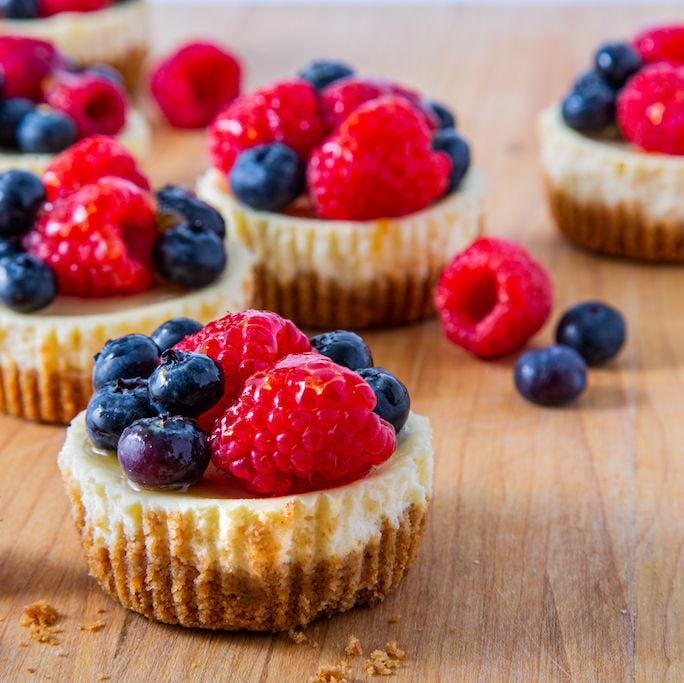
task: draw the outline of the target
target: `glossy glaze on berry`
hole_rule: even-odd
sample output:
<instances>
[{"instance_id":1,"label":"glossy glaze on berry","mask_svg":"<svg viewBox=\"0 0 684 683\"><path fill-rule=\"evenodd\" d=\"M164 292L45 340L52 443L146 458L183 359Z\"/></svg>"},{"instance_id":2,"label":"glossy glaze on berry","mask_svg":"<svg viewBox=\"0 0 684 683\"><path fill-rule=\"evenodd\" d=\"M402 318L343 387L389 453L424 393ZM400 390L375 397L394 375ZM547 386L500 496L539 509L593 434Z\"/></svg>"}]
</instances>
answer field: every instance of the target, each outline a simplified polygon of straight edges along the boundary
<instances>
[{"instance_id":1,"label":"glossy glaze on berry","mask_svg":"<svg viewBox=\"0 0 684 683\"><path fill-rule=\"evenodd\" d=\"M377 402L374 412L394 427L396 433L400 432L407 421L410 411L410 397L406 386L391 373L383 368L369 367L359 371L359 375L371 386L377 398Z\"/></svg>"},{"instance_id":2,"label":"glossy glaze on berry","mask_svg":"<svg viewBox=\"0 0 684 683\"><path fill-rule=\"evenodd\" d=\"M157 345L162 352L177 344L186 337L202 329L203 325L196 321L185 317L179 317L164 322L151 333L150 337Z\"/></svg>"},{"instance_id":3,"label":"glossy glaze on berry","mask_svg":"<svg viewBox=\"0 0 684 683\"><path fill-rule=\"evenodd\" d=\"M147 378L157 366L160 353L155 343L147 336L140 334L130 334L107 342L100 353L95 356L92 377L94 389L98 389L108 383L118 379L135 378Z\"/></svg>"},{"instance_id":4,"label":"glossy glaze on berry","mask_svg":"<svg viewBox=\"0 0 684 683\"><path fill-rule=\"evenodd\" d=\"M322 333L311 338L311 347L337 364L353 370L359 370L373 366L373 358L370 350L364 339L354 332L343 330L338 330Z\"/></svg>"}]
</instances>

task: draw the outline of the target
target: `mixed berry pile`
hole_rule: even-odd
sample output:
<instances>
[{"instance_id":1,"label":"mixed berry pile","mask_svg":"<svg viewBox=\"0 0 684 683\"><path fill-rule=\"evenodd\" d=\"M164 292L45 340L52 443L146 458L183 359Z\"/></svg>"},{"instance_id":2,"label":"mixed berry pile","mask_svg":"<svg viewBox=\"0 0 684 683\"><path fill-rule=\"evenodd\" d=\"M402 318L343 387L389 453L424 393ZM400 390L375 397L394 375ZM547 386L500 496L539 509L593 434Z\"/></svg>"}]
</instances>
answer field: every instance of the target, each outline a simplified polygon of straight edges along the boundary
<instances>
[{"instance_id":1,"label":"mixed berry pile","mask_svg":"<svg viewBox=\"0 0 684 683\"><path fill-rule=\"evenodd\" d=\"M272 496L322 489L355 481L388 459L396 449L396 436L407 421L411 402L406 387L387 370L373 366L372 355L362 338L350 331L335 331L308 338L291 322L271 312L250 310L228 315L205 326L185 318L171 320L159 327L150 337L134 333L108 342L96 357L93 370L94 393L86 413L86 429L95 449L115 450L124 473L135 486L153 489L184 489L200 481L210 463L225 474L226 480L254 493Z\"/></svg>"},{"instance_id":2,"label":"mixed berry pile","mask_svg":"<svg viewBox=\"0 0 684 683\"><path fill-rule=\"evenodd\" d=\"M0 0L0 18L13 19L31 19L48 17L65 12L91 12L104 9L124 0Z\"/></svg>"},{"instance_id":3,"label":"mixed berry pile","mask_svg":"<svg viewBox=\"0 0 684 683\"><path fill-rule=\"evenodd\" d=\"M638 35L631 43L612 42L601 45L595 53L593 68L581 75L575 82L571 91L562 103L562 116L567 125L580 132L608 137L620 136L643 150L674 155L684 155L684 25L672 25L647 30Z\"/></svg>"},{"instance_id":4,"label":"mixed berry pile","mask_svg":"<svg viewBox=\"0 0 684 683\"><path fill-rule=\"evenodd\" d=\"M23 170L11 170L0 174L0 301L13 310L25 313L37 311L49 305L58 294L88 298L129 295L141 292L151 287L157 276L174 285L189 288L204 287L219 278L226 266L227 258L224 245L225 225L219 213L182 187L169 186L152 195L148 181L138 168L134 159L114 138L93 135L57 156L41 178Z\"/></svg>"}]
</instances>

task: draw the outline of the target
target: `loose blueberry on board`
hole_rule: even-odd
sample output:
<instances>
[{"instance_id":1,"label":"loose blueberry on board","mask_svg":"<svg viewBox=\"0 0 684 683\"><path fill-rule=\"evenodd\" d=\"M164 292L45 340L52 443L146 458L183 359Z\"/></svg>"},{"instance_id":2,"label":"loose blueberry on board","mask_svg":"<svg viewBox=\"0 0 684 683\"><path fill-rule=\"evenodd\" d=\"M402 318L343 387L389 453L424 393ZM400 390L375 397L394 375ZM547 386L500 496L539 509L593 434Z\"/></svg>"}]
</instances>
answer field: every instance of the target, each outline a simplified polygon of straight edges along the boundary
<instances>
[{"instance_id":1,"label":"loose blueberry on board","mask_svg":"<svg viewBox=\"0 0 684 683\"><path fill-rule=\"evenodd\" d=\"M27 99L19 98L11 98L0 103L0 147L11 149L18 149L17 131L18 127L24 116L35 109L35 103Z\"/></svg>"},{"instance_id":2,"label":"loose blueberry on board","mask_svg":"<svg viewBox=\"0 0 684 683\"><path fill-rule=\"evenodd\" d=\"M322 90L328 85L338 80L354 75L354 69L345 63L329 60L316 60L303 67L297 74L299 78L308 82L318 91Z\"/></svg>"},{"instance_id":3,"label":"loose blueberry on board","mask_svg":"<svg viewBox=\"0 0 684 683\"><path fill-rule=\"evenodd\" d=\"M201 479L211 458L211 451L206 435L200 429L194 420L178 416L162 416L139 419L124 430L118 442L117 453L119 462L127 478L134 484L140 487L150 489L186 489Z\"/></svg>"},{"instance_id":4,"label":"loose blueberry on board","mask_svg":"<svg viewBox=\"0 0 684 683\"><path fill-rule=\"evenodd\" d=\"M227 257L223 240L211 229L185 224L180 224L167 230L160 235L155 244L153 255L154 264L158 272L171 283L193 289L204 287L216 281L226 269Z\"/></svg>"},{"instance_id":5,"label":"loose blueberry on board","mask_svg":"<svg viewBox=\"0 0 684 683\"><path fill-rule=\"evenodd\" d=\"M374 366L370 349L362 338L354 332L343 330L337 330L316 335L310 339L312 347L320 353L338 364L353 370L358 370Z\"/></svg>"},{"instance_id":6,"label":"loose blueberry on board","mask_svg":"<svg viewBox=\"0 0 684 683\"><path fill-rule=\"evenodd\" d=\"M577 304L565 312L558 324L556 332L556 343L571 347L582 356L588 365L593 366L606 362L616 356L624 344L626 336L626 326L624 318L619 311L609 305L596 301L588 301Z\"/></svg>"},{"instance_id":7,"label":"loose blueberry on board","mask_svg":"<svg viewBox=\"0 0 684 683\"><path fill-rule=\"evenodd\" d=\"M116 380L106 384L96 391L89 401L86 413L86 431L91 441L96 448L112 450L116 450L119 438L124 429L136 420L157 415L157 411L151 403L149 397L147 380L138 378Z\"/></svg>"},{"instance_id":8,"label":"loose blueberry on board","mask_svg":"<svg viewBox=\"0 0 684 683\"><path fill-rule=\"evenodd\" d=\"M439 129L446 129L450 128L455 129L457 125L456 119L451 110L441 103L434 100L425 100L424 105L429 111L433 113L437 120L439 125Z\"/></svg>"},{"instance_id":9,"label":"loose blueberry on board","mask_svg":"<svg viewBox=\"0 0 684 683\"><path fill-rule=\"evenodd\" d=\"M233 194L243 203L257 210L277 212L285 208L301 195L305 187L305 165L301 157L291 148L281 143L269 143L246 150L239 155L230 173L230 183Z\"/></svg>"},{"instance_id":10,"label":"loose blueberry on board","mask_svg":"<svg viewBox=\"0 0 684 683\"><path fill-rule=\"evenodd\" d=\"M13 169L0 174L0 237L12 237L20 235L32 225L39 207L45 199L45 189L40 179L30 172L17 169Z\"/></svg>"},{"instance_id":11,"label":"loose blueberry on board","mask_svg":"<svg viewBox=\"0 0 684 683\"><path fill-rule=\"evenodd\" d=\"M162 352L160 365L151 373L149 380L149 393L151 401L159 408L159 412L190 417L196 417L216 404L223 395L224 387L224 377L222 367L208 356L197 353L189 353L170 349Z\"/></svg>"},{"instance_id":12,"label":"loose blueberry on board","mask_svg":"<svg viewBox=\"0 0 684 683\"><path fill-rule=\"evenodd\" d=\"M78 138L78 132L74 120L67 114L51 110L44 110L39 108L26 114L22 119L17 128L17 140L20 151L24 153L47 154L54 154L62 151L76 142Z\"/></svg>"},{"instance_id":13,"label":"loose blueberry on board","mask_svg":"<svg viewBox=\"0 0 684 683\"><path fill-rule=\"evenodd\" d=\"M0 0L0 18L11 19L32 19L37 17L39 11L38 0Z\"/></svg>"},{"instance_id":14,"label":"loose blueberry on board","mask_svg":"<svg viewBox=\"0 0 684 683\"><path fill-rule=\"evenodd\" d=\"M93 388L97 390L109 382L119 379L136 378L147 378L157 366L160 353L159 349L152 339L142 334L129 334L113 340L108 340L102 349L95 357L92 376Z\"/></svg>"},{"instance_id":15,"label":"loose blueberry on board","mask_svg":"<svg viewBox=\"0 0 684 683\"><path fill-rule=\"evenodd\" d=\"M610 84L617 88L622 87L628 79L643 66L643 60L633 47L626 43L612 42L601 45L595 55L595 68Z\"/></svg>"},{"instance_id":16,"label":"loose blueberry on board","mask_svg":"<svg viewBox=\"0 0 684 683\"><path fill-rule=\"evenodd\" d=\"M359 374L371 387L376 395L377 403L374 412L391 424L394 428L398 434L404 426L408 418L410 410L410 397L407 388L397 378L384 368L372 367L360 370Z\"/></svg>"},{"instance_id":17,"label":"loose blueberry on board","mask_svg":"<svg viewBox=\"0 0 684 683\"><path fill-rule=\"evenodd\" d=\"M184 187L168 185L159 190L156 194L160 210L179 214L191 225L210 229L223 239L227 233L224 219L218 211L208 204L199 199L196 195Z\"/></svg>"},{"instance_id":18,"label":"loose blueberry on board","mask_svg":"<svg viewBox=\"0 0 684 683\"><path fill-rule=\"evenodd\" d=\"M18 253L0 258L0 300L11 310L22 313L31 313L46 307L54 300L57 294L57 282L54 273L50 267L42 261L31 254L23 253Z\"/></svg>"},{"instance_id":19,"label":"loose blueberry on board","mask_svg":"<svg viewBox=\"0 0 684 683\"><path fill-rule=\"evenodd\" d=\"M162 352L174 346L184 338L202 329L203 325L196 321L186 317L179 317L167 321L162 324L153 331L150 336Z\"/></svg>"},{"instance_id":20,"label":"loose blueberry on board","mask_svg":"<svg viewBox=\"0 0 684 683\"><path fill-rule=\"evenodd\" d=\"M469 169L471 158L469 144L452 128L439 130L434 134L432 145L433 149L445 152L451 158L452 164L452 169L450 180L449 191L456 190Z\"/></svg>"},{"instance_id":21,"label":"loose blueberry on board","mask_svg":"<svg viewBox=\"0 0 684 683\"><path fill-rule=\"evenodd\" d=\"M574 89L563 101L561 107L561 113L565 122L569 127L582 132L600 132L614 122L615 116L615 107L616 91L609 85L598 82L588 84L584 87Z\"/></svg>"},{"instance_id":22,"label":"loose blueberry on board","mask_svg":"<svg viewBox=\"0 0 684 683\"><path fill-rule=\"evenodd\" d=\"M553 406L568 403L580 395L585 389L587 382L587 367L585 361L574 349L561 345L554 345L549 347L526 352L517 360L514 370L514 379L517 390L528 400L536 404Z\"/></svg>"}]
</instances>

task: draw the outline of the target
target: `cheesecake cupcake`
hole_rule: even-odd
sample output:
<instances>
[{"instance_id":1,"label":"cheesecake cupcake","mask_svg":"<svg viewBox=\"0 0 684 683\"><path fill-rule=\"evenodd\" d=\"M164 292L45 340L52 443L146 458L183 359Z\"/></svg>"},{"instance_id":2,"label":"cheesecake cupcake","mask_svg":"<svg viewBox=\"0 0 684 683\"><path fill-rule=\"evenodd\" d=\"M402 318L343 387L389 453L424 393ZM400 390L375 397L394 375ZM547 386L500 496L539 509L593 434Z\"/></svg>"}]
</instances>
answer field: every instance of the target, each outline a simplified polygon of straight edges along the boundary
<instances>
[{"instance_id":1,"label":"cheesecake cupcake","mask_svg":"<svg viewBox=\"0 0 684 683\"><path fill-rule=\"evenodd\" d=\"M444 106L424 100L421 95L391 82L358 78L345 64L316 61L301 72L298 79L280 82L235 100L215 121L207 133L213 166L198 181L198 194L221 210L236 236L256 257L257 302L263 307L275 310L302 325L315 328L343 327L364 328L416 322L432 313L432 288L444 263L480 233L481 174L471 167L469 144L456 132L454 117Z\"/></svg>"},{"instance_id":2,"label":"cheesecake cupcake","mask_svg":"<svg viewBox=\"0 0 684 683\"><path fill-rule=\"evenodd\" d=\"M0 33L26 36L47 41L55 45L76 67L85 68L95 65L108 65L116 69L122 76L128 88L133 89L139 84L148 51L148 12L145 0L7 0L0 9Z\"/></svg>"},{"instance_id":3,"label":"cheesecake cupcake","mask_svg":"<svg viewBox=\"0 0 684 683\"><path fill-rule=\"evenodd\" d=\"M225 251L225 226L219 214L182 187L165 187L155 195L130 154L112 138L95 136L84 140L56 157L41 177L17 168L0 174L0 410L13 416L67 424L86 404L92 391L91 372L93 357L106 341L133 329L148 334L169 318L186 317L206 322L229 308L235 310L249 306L252 287L252 259L238 243Z\"/></svg>"},{"instance_id":4,"label":"cheesecake cupcake","mask_svg":"<svg viewBox=\"0 0 684 683\"><path fill-rule=\"evenodd\" d=\"M541 159L551 211L560 231L579 246L601 253L650 261L684 261L684 72L684 25L648 29L628 43L611 42L601 45L595 54L593 67L578 78L561 104L551 106L541 113L539 124Z\"/></svg>"},{"instance_id":5,"label":"cheesecake cupcake","mask_svg":"<svg viewBox=\"0 0 684 683\"><path fill-rule=\"evenodd\" d=\"M271 312L250 310L220 319L180 341L144 371L119 363L104 349L96 364L94 377L101 381L87 409L72 422L58 460L91 573L105 591L121 604L154 620L191 627L277 631L304 625L317 617L380 601L398 585L416 555L431 495L433 458L429 420L411 412L407 389L387 370L364 365L373 361L358 335L337 331L309 340L290 322ZM132 334L114 343L130 347Z\"/></svg>"}]
</instances>

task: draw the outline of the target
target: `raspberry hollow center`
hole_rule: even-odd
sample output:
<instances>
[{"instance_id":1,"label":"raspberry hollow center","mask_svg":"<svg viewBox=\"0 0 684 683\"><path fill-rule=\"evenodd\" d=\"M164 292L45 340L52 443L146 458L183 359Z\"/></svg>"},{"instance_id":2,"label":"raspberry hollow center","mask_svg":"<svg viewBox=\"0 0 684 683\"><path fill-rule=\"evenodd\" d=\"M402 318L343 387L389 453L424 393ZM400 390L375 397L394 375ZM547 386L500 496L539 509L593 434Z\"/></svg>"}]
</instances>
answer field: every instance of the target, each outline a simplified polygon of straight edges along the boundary
<instances>
[{"instance_id":1,"label":"raspberry hollow center","mask_svg":"<svg viewBox=\"0 0 684 683\"><path fill-rule=\"evenodd\" d=\"M475 325L487 317L496 306L498 299L498 290L496 274L487 268L480 268L470 272L454 293L452 302L453 310L457 312L467 321Z\"/></svg>"}]
</instances>

